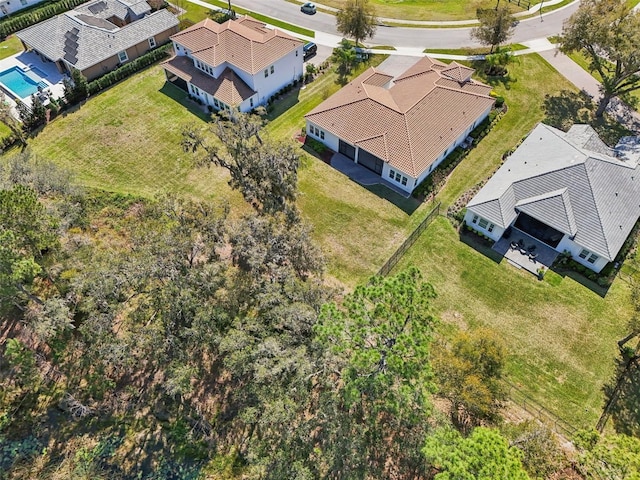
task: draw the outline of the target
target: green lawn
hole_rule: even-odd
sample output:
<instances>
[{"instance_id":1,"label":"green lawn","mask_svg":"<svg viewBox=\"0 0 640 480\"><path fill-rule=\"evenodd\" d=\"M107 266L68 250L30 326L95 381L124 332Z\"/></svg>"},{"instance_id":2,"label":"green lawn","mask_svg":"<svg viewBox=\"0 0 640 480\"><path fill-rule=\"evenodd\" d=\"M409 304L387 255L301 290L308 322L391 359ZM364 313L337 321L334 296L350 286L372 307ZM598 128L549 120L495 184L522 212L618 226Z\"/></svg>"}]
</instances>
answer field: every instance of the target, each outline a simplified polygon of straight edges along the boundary
<instances>
[{"instance_id":1,"label":"green lawn","mask_svg":"<svg viewBox=\"0 0 640 480\"><path fill-rule=\"evenodd\" d=\"M533 275L516 269L505 262L498 263L460 240L457 233L446 218L439 217L425 232L403 259L398 269L411 264L418 266L427 280L433 284L438 295L434 305L437 316L449 325L465 328L487 327L495 331L506 343L509 354L507 370L509 380L546 408L576 427L594 427L603 405L602 385L612 376L617 347L616 341L623 336L624 326L631 313L628 286L624 281L616 280L604 299L570 278L548 273L544 281L537 281Z\"/></svg>"},{"instance_id":2,"label":"green lawn","mask_svg":"<svg viewBox=\"0 0 640 480\"><path fill-rule=\"evenodd\" d=\"M0 43L0 59L3 59L9 57L22 51L23 49L21 41L14 35L10 35L7 39Z\"/></svg>"}]
</instances>

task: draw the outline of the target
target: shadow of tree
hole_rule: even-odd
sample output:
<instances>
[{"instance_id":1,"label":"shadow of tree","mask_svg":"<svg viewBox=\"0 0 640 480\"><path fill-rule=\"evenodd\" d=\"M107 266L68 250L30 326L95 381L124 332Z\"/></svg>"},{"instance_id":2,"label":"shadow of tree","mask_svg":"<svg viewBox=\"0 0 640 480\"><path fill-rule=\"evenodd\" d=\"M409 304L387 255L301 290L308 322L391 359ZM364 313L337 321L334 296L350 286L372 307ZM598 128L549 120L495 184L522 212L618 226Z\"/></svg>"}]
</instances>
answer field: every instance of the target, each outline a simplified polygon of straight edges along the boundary
<instances>
[{"instance_id":1,"label":"shadow of tree","mask_svg":"<svg viewBox=\"0 0 640 480\"><path fill-rule=\"evenodd\" d=\"M499 76L487 75L485 71L486 66L486 62L483 60L475 60L471 62L471 67L476 70L476 74L480 77L481 81L493 87L500 86L507 90L510 90L511 84L517 82L517 79L509 74ZM507 71L508 73L508 66Z\"/></svg>"},{"instance_id":2,"label":"shadow of tree","mask_svg":"<svg viewBox=\"0 0 640 480\"><path fill-rule=\"evenodd\" d=\"M614 429L618 433L634 436L640 435L640 395L640 363L637 358L621 356L616 359L616 373L609 383L603 387L608 408L599 424L611 419Z\"/></svg>"},{"instance_id":3,"label":"shadow of tree","mask_svg":"<svg viewBox=\"0 0 640 480\"><path fill-rule=\"evenodd\" d=\"M577 92L563 89L558 95L553 96L547 95L544 100L543 107L545 114L544 123L564 131L568 130L573 124L589 124L594 128L602 140L610 146L615 145L622 136L628 135L632 133L614 119L607 116L600 118L595 118L596 105L590 95L583 91Z\"/></svg>"}]
</instances>

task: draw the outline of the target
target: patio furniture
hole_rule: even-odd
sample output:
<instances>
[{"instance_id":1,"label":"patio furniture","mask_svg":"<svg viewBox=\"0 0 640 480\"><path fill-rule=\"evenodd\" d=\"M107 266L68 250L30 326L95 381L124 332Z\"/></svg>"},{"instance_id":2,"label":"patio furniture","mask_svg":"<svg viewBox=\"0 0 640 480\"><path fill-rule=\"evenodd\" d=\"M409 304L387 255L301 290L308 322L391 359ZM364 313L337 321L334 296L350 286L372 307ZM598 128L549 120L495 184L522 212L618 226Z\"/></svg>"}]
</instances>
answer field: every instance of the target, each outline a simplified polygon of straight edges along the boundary
<instances>
[{"instance_id":1,"label":"patio furniture","mask_svg":"<svg viewBox=\"0 0 640 480\"><path fill-rule=\"evenodd\" d=\"M536 245L532 245L527 248L527 250L530 252L532 252L536 250Z\"/></svg>"},{"instance_id":2,"label":"patio furniture","mask_svg":"<svg viewBox=\"0 0 640 480\"><path fill-rule=\"evenodd\" d=\"M528 255L530 260L535 262L536 257L537 259L538 254L534 252L529 252L529 254Z\"/></svg>"},{"instance_id":3,"label":"patio furniture","mask_svg":"<svg viewBox=\"0 0 640 480\"><path fill-rule=\"evenodd\" d=\"M510 244L511 249L514 250L519 249L519 246L517 242L513 241L511 241Z\"/></svg>"}]
</instances>

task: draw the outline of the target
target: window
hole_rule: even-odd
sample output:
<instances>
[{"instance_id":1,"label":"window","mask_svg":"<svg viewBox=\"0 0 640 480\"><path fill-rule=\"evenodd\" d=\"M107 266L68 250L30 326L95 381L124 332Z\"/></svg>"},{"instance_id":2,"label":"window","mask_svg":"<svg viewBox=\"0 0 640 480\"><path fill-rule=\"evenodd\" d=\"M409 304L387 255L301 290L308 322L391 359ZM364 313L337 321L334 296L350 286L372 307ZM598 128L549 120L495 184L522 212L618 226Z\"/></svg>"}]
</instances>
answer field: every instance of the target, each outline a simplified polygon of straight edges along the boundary
<instances>
[{"instance_id":1,"label":"window","mask_svg":"<svg viewBox=\"0 0 640 480\"><path fill-rule=\"evenodd\" d=\"M474 215L472 219L472 223L476 224L477 223L479 219L478 215Z\"/></svg>"},{"instance_id":2,"label":"window","mask_svg":"<svg viewBox=\"0 0 640 480\"><path fill-rule=\"evenodd\" d=\"M319 131L318 127L315 127L315 135L318 136L319 136Z\"/></svg>"},{"instance_id":3,"label":"window","mask_svg":"<svg viewBox=\"0 0 640 480\"><path fill-rule=\"evenodd\" d=\"M269 73L268 74L268 69L265 69L264 72L264 76L265 78L268 77Z\"/></svg>"},{"instance_id":4,"label":"window","mask_svg":"<svg viewBox=\"0 0 640 480\"><path fill-rule=\"evenodd\" d=\"M325 136L325 132L324 131L320 131L320 138L324 140Z\"/></svg>"},{"instance_id":5,"label":"window","mask_svg":"<svg viewBox=\"0 0 640 480\"><path fill-rule=\"evenodd\" d=\"M150 37L148 40L148 41L150 48L155 48L156 46L156 41L154 37Z\"/></svg>"},{"instance_id":6,"label":"window","mask_svg":"<svg viewBox=\"0 0 640 480\"><path fill-rule=\"evenodd\" d=\"M253 98L250 98L250 107L253 107L254 106L254 102Z\"/></svg>"},{"instance_id":7,"label":"window","mask_svg":"<svg viewBox=\"0 0 640 480\"><path fill-rule=\"evenodd\" d=\"M220 106L218 101L215 97L213 100L214 104L215 107L220 108Z\"/></svg>"},{"instance_id":8,"label":"window","mask_svg":"<svg viewBox=\"0 0 640 480\"><path fill-rule=\"evenodd\" d=\"M20 0L22 6L28 5L27 4L27 0Z\"/></svg>"},{"instance_id":9,"label":"window","mask_svg":"<svg viewBox=\"0 0 640 480\"><path fill-rule=\"evenodd\" d=\"M118 57L121 64L122 63L127 62L128 58L126 51L122 51L118 53Z\"/></svg>"},{"instance_id":10,"label":"window","mask_svg":"<svg viewBox=\"0 0 640 480\"><path fill-rule=\"evenodd\" d=\"M590 252L584 249L580 252L579 257L580 258L585 259L590 253Z\"/></svg>"},{"instance_id":11,"label":"window","mask_svg":"<svg viewBox=\"0 0 640 480\"><path fill-rule=\"evenodd\" d=\"M401 184L404 186L408 185L407 184L407 177L403 176L402 175L402 180Z\"/></svg>"},{"instance_id":12,"label":"window","mask_svg":"<svg viewBox=\"0 0 640 480\"><path fill-rule=\"evenodd\" d=\"M400 182L401 176L399 172L396 172L395 179L396 182Z\"/></svg>"},{"instance_id":13,"label":"window","mask_svg":"<svg viewBox=\"0 0 640 480\"><path fill-rule=\"evenodd\" d=\"M296 50L295 55L297 57L299 53L298 50Z\"/></svg>"},{"instance_id":14,"label":"window","mask_svg":"<svg viewBox=\"0 0 640 480\"><path fill-rule=\"evenodd\" d=\"M201 68L200 62L198 60L194 60L195 65L197 68Z\"/></svg>"},{"instance_id":15,"label":"window","mask_svg":"<svg viewBox=\"0 0 640 480\"><path fill-rule=\"evenodd\" d=\"M395 171L393 170L389 170L389 178L393 179L395 176Z\"/></svg>"},{"instance_id":16,"label":"window","mask_svg":"<svg viewBox=\"0 0 640 480\"><path fill-rule=\"evenodd\" d=\"M273 64L270 68L270 73L273 74L274 72L274 68Z\"/></svg>"},{"instance_id":17,"label":"window","mask_svg":"<svg viewBox=\"0 0 640 480\"><path fill-rule=\"evenodd\" d=\"M433 164L432 163L429 167L429 171L430 173L433 167Z\"/></svg>"},{"instance_id":18,"label":"window","mask_svg":"<svg viewBox=\"0 0 640 480\"><path fill-rule=\"evenodd\" d=\"M489 232L493 232L495 225L491 223L490 223L487 229Z\"/></svg>"},{"instance_id":19,"label":"window","mask_svg":"<svg viewBox=\"0 0 640 480\"><path fill-rule=\"evenodd\" d=\"M485 218L480 218L478 224L481 228L486 228L488 224L488 220L484 219Z\"/></svg>"},{"instance_id":20,"label":"window","mask_svg":"<svg viewBox=\"0 0 640 480\"><path fill-rule=\"evenodd\" d=\"M591 254L587 260L587 262L591 263L592 264L596 262L596 261L599 257L595 254Z\"/></svg>"}]
</instances>

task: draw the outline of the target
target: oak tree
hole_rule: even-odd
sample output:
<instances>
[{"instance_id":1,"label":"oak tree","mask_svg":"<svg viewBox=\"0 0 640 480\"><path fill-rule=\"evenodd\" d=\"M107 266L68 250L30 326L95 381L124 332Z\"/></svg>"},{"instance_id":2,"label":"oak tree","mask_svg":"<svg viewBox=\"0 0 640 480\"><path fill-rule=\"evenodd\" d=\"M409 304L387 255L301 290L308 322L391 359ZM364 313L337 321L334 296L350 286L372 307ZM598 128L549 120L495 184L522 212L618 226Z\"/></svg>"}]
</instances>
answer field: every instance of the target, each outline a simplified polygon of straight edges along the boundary
<instances>
[{"instance_id":1,"label":"oak tree","mask_svg":"<svg viewBox=\"0 0 640 480\"><path fill-rule=\"evenodd\" d=\"M362 40L372 37L375 33L378 20L376 16L374 7L370 4L368 0L347 0L344 7L336 13L337 31L346 36L354 38L356 45Z\"/></svg>"},{"instance_id":2,"label":"oak tree","mask_svg":"<svg viewBox=\"0 0 640 480\"><path fill-rule=\"evenodd\" d=\"M488 45L491 47L490 51L492 54L495 48L499 49L500 45L505 43L513 34L514 27L513 27L515 19L510 12L508 7L504 6L496 9L491 8L487 9L477 9L477 17L480 23L479 27L474 27L471 31L471 37L484 45Z\"/></svg>"},{"instance_id":3,"label":"oak tree","mask_svg":"<svg viewBox=\"0 0 640 480\"><path fill-rule=\"evenodd\" d=\"M640 88L640 55L637 48L640 43L640 13L623 0L586 0L581 2L579 8L566 22L559 42L561 51L566 53L583 52L588 56L591 70L598 73L602 80L600 89L602 94L596 113L601 118L612 98L623 96Z\"/></svg>"}]
</instances>

